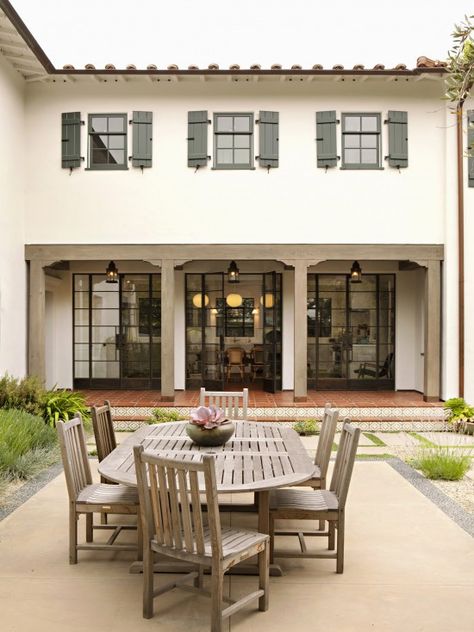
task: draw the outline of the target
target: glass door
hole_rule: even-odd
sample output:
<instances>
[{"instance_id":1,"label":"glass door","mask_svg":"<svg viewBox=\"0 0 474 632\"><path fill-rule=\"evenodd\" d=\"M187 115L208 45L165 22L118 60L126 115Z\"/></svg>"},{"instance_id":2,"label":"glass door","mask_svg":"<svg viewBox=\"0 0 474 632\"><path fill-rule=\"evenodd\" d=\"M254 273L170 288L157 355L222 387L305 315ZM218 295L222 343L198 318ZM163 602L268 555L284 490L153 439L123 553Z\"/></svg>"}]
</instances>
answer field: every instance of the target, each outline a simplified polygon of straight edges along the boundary
<instances>
[{"instance_id":1,"label":"glass door","mask_svg":"<svg viewBox=\"0 0 474 632\"><path fill-rule=\"evenodd\" d=\"M310 387L324 389L374 390L394 388L395 299L395 275L365 274L361 283L351 283L348 275L321 274L308 276L308 383Z\"/></svg>"},{"instance_id":2,"label":"glass door","mask_svg":"<svg viewBox=\"0 0 474 632\"><path fill-rule=\"evenodd\" d=\"M262 295L261 299L263 318L262 317L263 341L263 391L274 393L278 390L281 390L282 378L282 321L281 298L281 275L273 272L263 274Z\"/></svg>"}]
</instances>

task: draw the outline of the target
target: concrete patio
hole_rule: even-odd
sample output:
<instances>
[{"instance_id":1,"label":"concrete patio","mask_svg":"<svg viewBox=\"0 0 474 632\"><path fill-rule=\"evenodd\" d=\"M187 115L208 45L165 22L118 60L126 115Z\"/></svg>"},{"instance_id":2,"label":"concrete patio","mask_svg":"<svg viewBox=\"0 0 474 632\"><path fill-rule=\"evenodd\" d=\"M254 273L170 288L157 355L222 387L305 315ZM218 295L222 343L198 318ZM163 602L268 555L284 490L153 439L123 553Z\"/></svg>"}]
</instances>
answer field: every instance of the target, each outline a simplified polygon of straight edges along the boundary
<instances>
[{"instance_id":1,"label":"concrete patio","mask_svg":"<svg viewBox=\"0 0 474 632\"><path fill-rule=\"evenodd\" d=\"M474 566L474 540L385 461L356 462L347 513L346 567L343 575L336 575L334 561L281 559L284 576L271 578L270 610L260 614L252 604L230 620L229 630L258 631L309 631L328 626L337 632L374 630L404 632L424 630L444 632L449 628L458 632L472 632L472 570ZM32 629L38 632L83 632L90 628L101 632L157 629L172 632L209 630L209 600L181 590L166 594L156 601L155 616L150 622L141 618L142 577L127 573L132 553L80 553L78 566L69 566L67 559L67 498L64 480L62 473L0 523L0 607L3 632L25 632ZM232 576L226 580L227 595L237 598L257 578ZM250 525L255 522L253 515L225 514L222 521ZM277 543L286 548L297 545L291 537ZM156 582L166 582L170 576L162 576ZM317 539L316 546L323 546L323 540Z\"/></svg>"}]
</instances>

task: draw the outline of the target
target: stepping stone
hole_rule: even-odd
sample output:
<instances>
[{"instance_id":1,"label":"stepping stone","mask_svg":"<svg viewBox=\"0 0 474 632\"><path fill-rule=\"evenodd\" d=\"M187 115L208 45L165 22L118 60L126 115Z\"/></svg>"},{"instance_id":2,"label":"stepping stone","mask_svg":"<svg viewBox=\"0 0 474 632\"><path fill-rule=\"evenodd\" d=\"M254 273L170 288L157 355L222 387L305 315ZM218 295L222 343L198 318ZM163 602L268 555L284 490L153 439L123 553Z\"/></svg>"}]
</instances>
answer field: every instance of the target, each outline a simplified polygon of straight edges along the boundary
<instances>
[{"instance_id":1,"label":"stepping stone","mask_svg":"<svg viewBox=\"0 0 474 632\"><path fill-rule=\"evenodd\" d=\"M419 446L420 442L414 437L404 432L394 433L378 432L372 433L379 438L388 446L397 446L404 447Z\"/></svg>"}]
</instances>

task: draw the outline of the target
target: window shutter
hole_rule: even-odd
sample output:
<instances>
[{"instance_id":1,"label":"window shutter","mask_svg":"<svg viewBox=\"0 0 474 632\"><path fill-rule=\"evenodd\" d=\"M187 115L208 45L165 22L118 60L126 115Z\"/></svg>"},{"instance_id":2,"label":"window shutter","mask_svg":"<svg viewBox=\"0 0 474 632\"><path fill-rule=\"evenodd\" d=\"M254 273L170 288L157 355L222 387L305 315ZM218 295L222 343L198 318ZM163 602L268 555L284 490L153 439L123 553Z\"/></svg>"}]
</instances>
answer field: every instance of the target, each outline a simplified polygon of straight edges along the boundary
<instances>
[{"instance_id":1,"label":"window shutter","mask_svg":"<svg viewBox=\"0 0 474 632\"><path fill-rule=\"evenodd\" d=\"M190 111L188 114L188 166L193 167L206 166L209 158L208 153L208 111Z\"/></svg>"},{"instance_id":2,"label":"window shutter","mask_svg":"<svg viewBox=\"0 0 474 632\"><path fill-rule=\"evenodd\" d=\"M134 111L132 118L133 143L132 154L132 167L148 168L152 166L152 112L142 111Z\"/></svg>"},{"instance_id":3,"label":"window shutter","mask_svg":"<svg viewBox=\"0 0 474 632\"><path fill-rule=\"evenodd\" d=\"M390 167L403 168L408 167L408 141L407 118L407 112L403 111L388 111L389 145L389 154L388 159Z\"/></svg>"},{"instance_id":4,"label":"window shutter","mask_svg":"<svg viewBox=\"0 0 474 632\"><path fill-rule=\"evenodd\" d=\"M337 126L336 111L321 111L316 113L316 130L317 152L317 166L321 168L336 167L338 158L337 153L336 124Z\"/></svg>"},{"instance_id":5,"label":"window shutter","mask_svg":"<svg viewBox=\"0 0 474 632\"><path fill-rule=\"evenodd\" d=\"M260 166L265 167L279 167L279 112L261 111L259 113L259 155L258 157Z\"/></svg>"},{"instance_id":6,"label":"window shutter","mask_svg":"<svg viewBox=\"0 0 474 632\"><path fill-rule=\"evenodd\" d=\"M467 133L467 137L468 165L468 187L474 187L474 110L468 110L467 113L467 120L468 126Z\"/></svg>"},{"instance_id":7,"label":"window shutter","mask_svg":"<svg viewBox=\"0 0 474 632\"><path fill-rule=\"evenodd\" d=\"M66 168L71 169L79 167L81 163L80 130L81 122L81 117L80 112L68 112L66 113L62 113L62 131L61 142L62 168Z\"/></svg>"}]
</instances>

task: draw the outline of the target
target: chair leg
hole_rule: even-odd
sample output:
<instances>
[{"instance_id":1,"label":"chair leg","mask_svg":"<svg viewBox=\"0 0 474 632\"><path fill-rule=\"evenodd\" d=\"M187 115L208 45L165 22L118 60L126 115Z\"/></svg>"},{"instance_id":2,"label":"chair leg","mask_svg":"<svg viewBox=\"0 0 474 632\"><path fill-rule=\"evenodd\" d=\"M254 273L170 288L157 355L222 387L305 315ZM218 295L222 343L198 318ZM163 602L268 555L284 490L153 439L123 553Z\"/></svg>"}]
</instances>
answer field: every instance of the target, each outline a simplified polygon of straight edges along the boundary
<instances>
[{"instance_id":1,"label":"chair leg","mask_svg":"<svg viewBox=\"0 0 474 632\"><path fill-rule=\"evenodd\" d=\"M148 542L144 545L143 558L143 617L149 619L153 617L153 602L154 580L154 576L153 574L154 570L153 563L154 559L153 552L150 547Z\"/></svg>"},{"instance_id":2,"label":"chair leg","mask_svg":"<svg viewBox=\"0 0 474 632\"><path fill-rule=\"evenodd\" d=\"M200 564L198 567L198 576L195 578L194 583L194 587L202 589L204 584L204 567Z\"/></svg>"},{"instance_id":3,"label":"chair leg","mask_svg":"<svg viewBox=\"0 0 474 632\"><path fill-rule=\"evenodd\" d=\"M78 520L78 516L76 513L75 506L71 503L69 511L69 560L70 564L77 564L77 542Z\"/></svg>"},{"instance_id":4,"label":"chair leg","mask_svg":"<svg viewBox=\"0 0 474 632\"><path fill-rule=\"evenodd\" d=\"M328 544L328 549L330 550L334 550L335 548L335 525L334 521L329 521L329 526L328 533L329 531Z\"/></svg>"},{"instance_id":5,"label":"chair leg","mask_svg":"<svg viewBox=\"0 0 474 632\"><path fill-rule=\"evenodd\" d=\"M101 524L104 525L108 524L108 514L104 513L101 513Z\"/></svg>"},{"instance_id":6,"label":"chair leg","mask_svg":"<svg viewBox=\"0 0 474 632\"><path fill-rule=\"evenodd\" d=\"M274 564L274 540L275 536L274 532L275 528L274 523L274 519L270 513L269 525L269 529L270 543L269 542L270 550L270 564Z\"/></svg>"},{"instance_id":7,"label":"chair leg","mask_svg":"<svg viewBox=\"0 0 474 632\"><path fill-rule=\"evenodd\" d=\"M137 516L137 560L142 562L143 558L143 533L140 513L138 513Z\"/></svg>"},{"instance_id":8,"label":"chair leg","mask_svg":"<svg viewBox=\"0 0 474 632\"><path fill-rule=\"evenodd\" d=\"M270 542L267 542L263 551L258 554L259 580L259 588L264 590L264 595L259 598L259 610L264 611L268 610L269 602L269 555L270 553L269 548Z\"/></svg>"},{"instance_id":9,"label":"chair leg","mask_svg":"<svg viewBox=\"0 0 474 632\"><path fill-rule=\"evenodd\" d=\"M87 515L86 513L86 542L90 543L93 542L93 515L92 513L88 513Z\"/></svg>"},{"instance_id":10,"label":"chair leg","mask_svg":"<svg viewBox=\"0 0 474 632\"><path fill-rule=\"evenodd\" d=\"M337 566L336 571L339 575L343 573L344 565L344 514L340 514L337 524L337 561L336 559Z\"/></svg>"},{"instance_id":11,"label":"chair leg","mask_svg":"<svg viewBox=\"0 0 474 632\"><path fill-rule=\"evenodd\" d=\"M324 532L326 524L324 520L319 520L319 530Z\"/></svg>"},{"instance_id":12,"label":"chair leg","mask_svg":"<svg viewBox=\"0 0 474 632\"><path fill-rule=\"evenodd\" d=\"M221 567L218 565L212 566L211 585L211 632L222 632L223 628L222 610L223 596L223 584L224 574Z\"/></svg>"}]
</instances>

